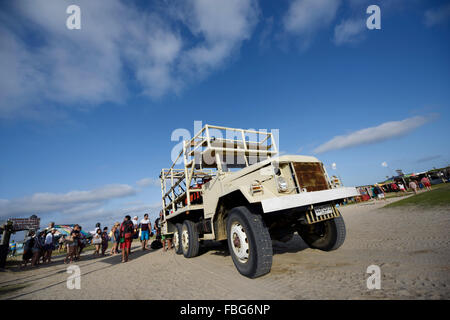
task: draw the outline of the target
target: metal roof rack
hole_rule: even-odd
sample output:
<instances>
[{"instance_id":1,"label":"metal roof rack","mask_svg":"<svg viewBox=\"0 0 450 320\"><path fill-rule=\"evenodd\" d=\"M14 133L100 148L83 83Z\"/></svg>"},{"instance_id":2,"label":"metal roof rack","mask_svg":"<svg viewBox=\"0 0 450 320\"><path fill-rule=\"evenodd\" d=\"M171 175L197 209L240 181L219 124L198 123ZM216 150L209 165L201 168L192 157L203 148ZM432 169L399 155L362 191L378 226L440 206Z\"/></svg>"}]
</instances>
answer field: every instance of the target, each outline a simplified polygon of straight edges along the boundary
<instances>
[{"instance_id":1,"label":"metal roof rack","mask_svg":"<svg viewBox=\"0 0 450 320\"><path fill-rule=\"evenodd\" d=\"M183 148L170 168L163 168L160 175L163 213L175 212L180 209L189 210L191 206L191 192L202 192L197 184L198 180L204 181L225 173L234 168L243 168L275 156L278 152L272 132L241 129L210 125L206 124L192 139L183 141ZM184 169L174 168L181 157L184 162ZM192 209L196 208L199 206L192 206Z\"/></svg>"}]
</instances>

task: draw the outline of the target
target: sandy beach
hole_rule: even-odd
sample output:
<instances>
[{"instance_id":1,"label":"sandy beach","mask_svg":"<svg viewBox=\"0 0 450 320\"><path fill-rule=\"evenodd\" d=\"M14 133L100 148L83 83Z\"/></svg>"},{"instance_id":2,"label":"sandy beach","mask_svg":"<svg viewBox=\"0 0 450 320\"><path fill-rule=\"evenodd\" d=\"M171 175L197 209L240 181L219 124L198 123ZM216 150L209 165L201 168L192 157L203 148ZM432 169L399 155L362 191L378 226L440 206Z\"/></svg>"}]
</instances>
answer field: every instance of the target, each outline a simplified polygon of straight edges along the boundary
<instances>
[{"instance_id":1,"label":"sandy beach","mask_svg":"<svg viewBox=\"0 0 450 320\"><path fill-rule=\"evenodd\" d=\"M165 253L161 250L142 252L135 241L130 263L121 263L119 256L95 258L85 254L82 260L76 263L81 269L81 289L68 290L67 285L68 273L61 257L54 259L54 263L34 269L10 269L0 273L0 299L204 299L450 299L450 207L442 207L426 209L418 207L384 208L385 202L350 205L341 209L347 228L347 237L343 246L335 252L323 252L309 248L297 234L289 243L274 242L274 254L272 270L269 274L257 279L247 279L237 272L226 249L215 243L208 243L199 257L187 259L170 251ZM369 265L378 265L381 270L381 290L367 290L366 282L369 275L366 271Z\"/></svg>"}]
</instances>

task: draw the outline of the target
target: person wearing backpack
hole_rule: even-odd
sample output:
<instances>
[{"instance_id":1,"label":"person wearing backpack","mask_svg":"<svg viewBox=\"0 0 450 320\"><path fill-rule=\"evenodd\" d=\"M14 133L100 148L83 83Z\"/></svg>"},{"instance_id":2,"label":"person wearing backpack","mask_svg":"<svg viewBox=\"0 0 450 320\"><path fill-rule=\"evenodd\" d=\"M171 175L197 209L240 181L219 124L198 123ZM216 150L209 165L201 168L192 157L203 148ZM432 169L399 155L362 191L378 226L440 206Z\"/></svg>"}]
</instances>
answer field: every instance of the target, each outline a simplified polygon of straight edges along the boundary
<instances>
[{"instance_id":1,"label":"person wearing backpack","mask_svg":"<svg viewBox=\"0 0 450 320\"><path fill-rule=\"evenodd\" d=\"M129 256L134 233L134 225L129 215L126 215L120 227L120 241L122 252L122 262L125 263L125 262L129 261Z\"/></svg>"}]
</instances>

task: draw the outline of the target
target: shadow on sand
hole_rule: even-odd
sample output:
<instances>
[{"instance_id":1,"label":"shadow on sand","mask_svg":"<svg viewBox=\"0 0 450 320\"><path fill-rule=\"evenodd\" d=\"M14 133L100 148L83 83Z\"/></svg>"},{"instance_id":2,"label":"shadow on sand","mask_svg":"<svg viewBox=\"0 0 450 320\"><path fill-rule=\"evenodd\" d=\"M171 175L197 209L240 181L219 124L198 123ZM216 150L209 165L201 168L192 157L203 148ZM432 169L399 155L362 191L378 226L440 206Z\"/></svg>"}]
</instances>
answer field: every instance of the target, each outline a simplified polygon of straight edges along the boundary
<instances>
[{"instance_id":1,"label":"shadow on sand","mask_svg":"<svg viewBox=\"0 0 450 320\"><path fill-rule=\"evenodd\" d=\"M129 257L129 262L133 261L133 260L145 255L153 253L162 249L151 249L143 251L140 247L138 248L132 249L130 254ZM106 258L104 258L100 261L102 262L114 265L117 264L122 263L122 256L123 255L119 254L118 255L110 256Z\"/></svg>"},{"instance_id":2,"label":"shadow on sand","mask_svg":"<svg viewBox=\"0 0 450 320\"><path fill-rule=\"evenodd\" d=\"M17 265L12 266L7 268L8 271L13 272L26 272L20 276L20 278L5 280L7 281L0 281L0 289L12 284L32 282L36 281L55 275L67 272L67 267L71 265L75 265L79 263L82 263L81 267L85 268L85 267L96 264L98 262L104 262L111 265L121 264L122 256L119 254L112 256L104 255L106 256L94 256L91 252L82 253L81 259L75 261L71 264L64 264L65 255L56 257L48 264L40 264L36 267L31 267L29 264L26 268L21 268ZM139 248L135 248L131 250L130 258L130 262L134 259L136 259L144 255L157 251L158 250L149 250L143 251ZM30 272L40 270L42 271L38 273ZM106 266L102 266L99 270L104 269ZM45 270L50 267L53 269ZM88 273L90 273L98 270L94 270ZM27 274L28 270L31 274Z\"/></svg>"},{"instance_id":3,"label":"shadow on sand","mask_svg":"<svg viewBox=\"0 0 450 320\"><path fill-rule=\"evenodd\" d=\"M57 270L53 270L44 274L43 273L26 276L21 276L20 279L14 279L2 282L0 282L0 295L4 295L21 289L27 286L32 282L54 275L61 273L66 273L66 267L71 264L63 264L64 256L61 259L50 264L42 265L47 267L52 266L65 266ZM82 256L81 262L88 261L90 262L82 265L83 268L98 262L104 262L108 264L107 266L101 265L93 270L87 272L83 272L82 276L104 270L118 264L122 264L121 259L122 259L121 255L108 256L102 257L95 257L90 253L83 255ZM67 279L55 282L44 287L29 292L23 293L7 298L7 300L19 298L34 293L43 291L47 289L67 282ZM139 248L132 249L129 262L140 257L158 251L156 250L147 250L143 251ZM18 269L17 271L25 271L28 269ZM79 261L72 263L74 264Z\"/></svg>"},{"instance_id":4,"label":"shadow on sand","mask_svg":"<svg viewBox=\"0 0 450 320\"><path fill-rule=\"evenodd\" d=\"M273 255L288 253L296 253L304 250L309 248L309 247L298 234L294 234L293 238L289 241L284 243L279 241L274 240L272 241L273 251ZM212 241L205 241L203 245L200 249L199 255L201 255L211 251L213 255L224 256L230 256L228 245L227 243Z\"/></svg>"}]
</instances>

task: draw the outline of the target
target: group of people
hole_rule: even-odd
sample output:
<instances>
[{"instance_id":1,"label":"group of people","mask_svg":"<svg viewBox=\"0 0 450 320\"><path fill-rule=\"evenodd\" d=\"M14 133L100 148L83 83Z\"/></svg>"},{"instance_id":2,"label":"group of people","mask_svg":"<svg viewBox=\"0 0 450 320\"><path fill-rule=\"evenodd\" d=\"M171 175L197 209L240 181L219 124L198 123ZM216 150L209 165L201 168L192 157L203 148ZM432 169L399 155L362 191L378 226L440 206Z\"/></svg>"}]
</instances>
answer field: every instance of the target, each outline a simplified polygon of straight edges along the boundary
<instances>
[{"instance_id":1,"label":"group of people","mask_svg":"<svg viewBox=\"0 0 450 320\"><path fill-rule=\"evenodd\" d=\"M89 243L89 239L81 232L82 228L80 225L76 224L68 236L63 235L58 237L55 235L57 231L54 227L54 223L52 221L46 229L36 232L32 230L29 231L25 239L23 246L23 251L21 267L26 267L30 261L32 267L39 266L37 265L51 263L52 254L54 250L58 249L58 252L67 251L64 263L71 262L75 260L80 260L82 251Z\"/></svg>"},{"instance_id":2,"label":"group of people","mask_svg":"<svg viewBox=\"0 0 450 320\"><path fill-rule=\"evenodd\" d=\"M155 220L153 230L148 214L145 214L143 219L139 220L136 215L132 220L129 215L125 216L124 220L121 224L115 223L110 234L113 242L113 246L111 250L111 255L116 254L119 247L119 245L122 253L122 262L127 262L129 259L132 241L135 239L139 239L141 243L141 248L143 251L151 249L159 249L162 245L165 251L166 249L166 241L168 240L161 236L160 217ZM155 241L154 240L150 246L149 242L150 238L156 234Z\"/></svg>"},{"instance_id":3,"label":"group of people","mask_svg":"<svg viewBox=\"0 0 450 320\"><path fill-rule=\"evenodd\" d=\"M421 178L410 177L409 179L408 188L416 194L417 194L419 190L426 189L427 191L431 191L432 190L431 183L428 177L425 176L420 179ZM407 192L405 186L402 181L394 181L394 182L387 186L390 192L402 192L406 193Z\"/></svg>"},{"instance_id":4,"label":"group of people","mask_svg":"<svg viewBox=\"0 0 450 320\"><path fill-rule=\"evenodd\" d=\"M421 178L417 177L409 177L409 184L402 180L396 180L391 183L382 185L376 184L371 186L363 187L359 188L360 193L363 198L363 201L370 200L371 198L377 200L386 200L386 193L395 192L407 193L408 190L413 191L416 195L420 190L425 189L428 191L432 191L431 183L428 177L425 176Z\"/></svg>"},{"instance_id":5,"label":"group of people","mask_svg":"<svg viewBox=\"0 0 450 320\"><path fill-rule=\"evenodd\" d=\"M419 189L427 188L426 189L427 191L431 191L432 189L430 181L427 177L423 177L422 179L411 179L409 183L409 188L412 189L415 194L417 194Z\"/></svg>"},{"instance_id":6,"label":"group of people","mask_svg":"<svg viewBox=\"0 0 450 320\"><path fill-rule=\"evenodd\" d=\"M99 224L98 224L92 241L95 246L94 255L100 255L104 256L108 248L108 242L112 241L112 246L110 251L110 255L122 254L122 263L128 262L131 251L132 240L139 239L141 243L141 248L143 251L151 249L158 249L162 247L166 251L172 247L170 239L167 238L161 235L161 224L160 226L161 217L155 220L153 228L148 214L145 214L143 218L139 221L138 216L133 217L126 215L122 223L116 222L108 234L108 228L104 227L102 231ZM150 244L150 240L155 234L155 240Z\"/></svg>"},{"instance_id":7,"label":"group of people","mask_svg":"<svg viewBox=\"0 0 450 320\"><path fill-rule=\"evenodd\" d=\"M155 220L153 228L149 218L149 214L145 214L143 218L139 221L137 215L131 219L130 215L126 215L122 223L116 222L108 233L108 227L101 228L100 223L97 223L92 239L88 238L81 232L82 228L78 223L74 225L69 235L55 236L56 231L53 221L46 229L36 232L31 230L25 239L24 244L23 258L21 266L26 266L31 260L31 266L35 266L51 262L52 252L58 248L58 253L67 251L66 255L64 259L64 263L72 263L73 261L80 260L83 249L90 244L94 245L94 249L93 256L106 256L110 241L112 244L109 254L111 255L122 254L122 262L128 262L133 239L139 239L141 243L141 248L143 251L151 249L158 249L162 247L164 251L172 248L171 239L161 234L161 216ZM156 235L155 240L150 245L150 240L153 235Z\"/></svg>"},{"instance_id":8,"label":"group of people","mask_svg":"<svg viewBox=\"0 0 450 320\"><path fill-rule=\"evenodd\" d=\"M52 253L55 248L55 236L56 230L52 221L49 226L49 227L36 233L35 231L31 230L25 239L23 247L23 253L21 266L26 266L30 261L32 266L36 266L42 263L51 263Z\"/></svg>"},{"instance_id":9,"label":"group of people","mask_svg":"<svg viewBox=\"0 0 450 320\"><path fill-rule=\"evenodd\" d=\"M80 260L82 251L87 245L90 241L84 236L85 235L81 232L82 228L79 224L75 224L70 232L69 236L65 237L61 243L59 248L61 251L61 245L66 248L67 252L66 256L63 263L71 263L75 260Z\"/></svg>"}]
</instances>

